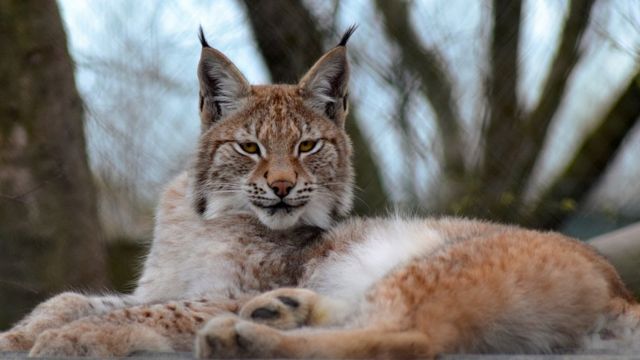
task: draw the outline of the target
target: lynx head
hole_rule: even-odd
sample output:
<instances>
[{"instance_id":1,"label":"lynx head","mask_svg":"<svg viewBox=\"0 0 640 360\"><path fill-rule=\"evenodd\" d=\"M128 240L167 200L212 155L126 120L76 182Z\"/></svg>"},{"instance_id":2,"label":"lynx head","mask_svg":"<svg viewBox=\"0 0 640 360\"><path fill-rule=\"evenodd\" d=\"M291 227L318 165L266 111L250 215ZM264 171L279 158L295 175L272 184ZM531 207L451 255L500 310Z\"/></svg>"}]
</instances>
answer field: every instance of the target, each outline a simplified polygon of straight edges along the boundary
<instances>
[{"instance_id":1,"label":"lynx head","mask_svg":"<svg viewBox=\"0 0 640 360\"><path fill-rule=\"evenodd\" d=\"M235 210L250 211L265 225L273 229L285 229L301 224L327 228L336 217L347 215L351 208L353 175L351 163L351 143L345 131L345 121L348 109L347 100L347 85L349 70L345 45L354 28L346 32L340 44L324 54L297 85L250 85L233 63L219 51L210 47L200 31L200 39L203 46L198 71L200 86L199 103L202 133L199 142L199 149L193 174L193 201L196 211L207 219Z\"/></svg>"}]
</instances>

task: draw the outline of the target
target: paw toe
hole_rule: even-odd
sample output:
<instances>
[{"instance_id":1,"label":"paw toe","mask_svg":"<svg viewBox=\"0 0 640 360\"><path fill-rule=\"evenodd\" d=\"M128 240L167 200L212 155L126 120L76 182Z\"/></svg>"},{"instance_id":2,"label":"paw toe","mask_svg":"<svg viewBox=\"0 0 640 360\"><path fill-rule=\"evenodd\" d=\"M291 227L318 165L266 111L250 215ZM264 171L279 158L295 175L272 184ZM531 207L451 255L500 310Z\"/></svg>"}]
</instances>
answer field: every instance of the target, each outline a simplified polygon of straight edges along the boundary
<instances>
[{"instance_id":1,"label":"paw toe","mask_svg":"<svg viewBox=\"0 0 640 360\"><path fill-rule=\"evenodd\" d=\"M311 307L313 306L316 294L308 290L300 289L279 289L261 295L251 300L241 309L240 314L242 318L250 320L276 328L284 330L292 329L306 325Z\"/></svg>"},{"instance_id":2,"label":"paw toe","mask_svg":"<svg viewBox=\"0 0 640 360\"><path fill-rule=\"evenodd\" d=\"M300 302L292 297L286 296L277 296L277 299L281 301L284 304L294 309L299 307L300 306Z\"/></svg>"},{"instance_id":3,"label":"paw toe","mask_svg":"<svg viewBox=\"0 0 640 360\"><path fill-rule=\"evenodd\" d=\"M271 320L279 318L281 316L280 312L276 309L271 308L267 307L259 307L251 312L251 316L250 314L251 319L256 320Z\"/></svg>"},{"instance_id":4,"label":"paw toe","mask_svg":"<svg viewBox=\"0 0 640 360\"><path fill-rule=\"evenodd\" d=\"M235 316L223 316L211 320L205 326L197 335L196 348L196 356L199 358L234 358L238 356L240 347L238 343L237 335L235 331L235 325L238 320Z\"/></svg>"}]
</instances>

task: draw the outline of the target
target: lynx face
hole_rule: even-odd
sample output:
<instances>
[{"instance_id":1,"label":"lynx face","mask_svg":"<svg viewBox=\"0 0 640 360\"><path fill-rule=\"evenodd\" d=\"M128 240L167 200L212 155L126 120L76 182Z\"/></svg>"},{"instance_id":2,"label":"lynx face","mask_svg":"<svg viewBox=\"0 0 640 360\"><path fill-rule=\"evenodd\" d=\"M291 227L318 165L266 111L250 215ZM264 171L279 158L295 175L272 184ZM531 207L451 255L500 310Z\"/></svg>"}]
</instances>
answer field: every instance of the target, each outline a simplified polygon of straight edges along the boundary
<instances>
[{"instance_id":1,"label":"lynx face","mask_svg":"<svg viewBox=\"0 0 640 360\"><path fill-rule=\"evenodd\" d=\"M237 68L221 53L209 47L202 36L203 48L198 73L200 81L200 108L202 128L193 186L193 198L195 209L207 219L223 213L236 210L252 212L262 223L273 229L286 229L299 224L305 224L327 228L336 217L346 215L351 207L353 178L350 160L352 146L344 129L347 106L346 82L349 76L345 45L338 46L323 56L297 85L276 85L250 86Z\"/></svg>"}]
</instances>

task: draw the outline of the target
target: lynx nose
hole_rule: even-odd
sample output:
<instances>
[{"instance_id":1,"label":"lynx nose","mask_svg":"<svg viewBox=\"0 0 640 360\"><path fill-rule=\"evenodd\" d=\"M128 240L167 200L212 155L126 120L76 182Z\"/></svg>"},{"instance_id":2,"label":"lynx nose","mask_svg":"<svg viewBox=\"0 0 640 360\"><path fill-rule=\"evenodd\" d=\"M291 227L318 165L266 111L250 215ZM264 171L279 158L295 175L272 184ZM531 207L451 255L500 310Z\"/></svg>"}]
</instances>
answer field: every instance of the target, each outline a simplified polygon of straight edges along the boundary
<instances>
[{"instance_id":1,"label":"lynx nose","mask_svg":"<svg viewBox=\"0 0 640 360\"><path fill-rule=\"evenodd\" d=\"M283 198L287 196L290 192L294 185L294 184L289 181L283 180L279 180L275 181L269 185L273 191L278 197Z\"/></svg>"}]
</instances>

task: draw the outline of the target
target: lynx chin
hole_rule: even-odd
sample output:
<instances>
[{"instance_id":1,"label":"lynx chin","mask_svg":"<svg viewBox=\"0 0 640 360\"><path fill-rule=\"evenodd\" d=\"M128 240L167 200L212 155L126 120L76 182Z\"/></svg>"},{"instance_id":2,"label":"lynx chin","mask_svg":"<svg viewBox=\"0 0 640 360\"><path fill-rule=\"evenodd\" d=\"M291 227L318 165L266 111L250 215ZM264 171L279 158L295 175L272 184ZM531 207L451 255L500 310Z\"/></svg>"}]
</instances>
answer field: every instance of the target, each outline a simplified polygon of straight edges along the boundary
<instances>
[{"instance_id":1,"label":"lynx chin","mask_svg":"<svg viewBox=\"0 0 640 360\"><path fill-rule=\"evenodd\" d=\"M8 332L0 334L0 350L29 350L32 356L124 356L138 350L193 351L199 358L430 358L444 352L498 353L547 353L582 350L597 347L639 347L640 309L612 266L590 247L559 234L532 231L510 226L457 218L345 218L351 209L353 180L350 143L345 127L348 105L349 68L346 44L354 29L350 27L337 46L325 53L296 85L251 85L230 60L208 44L201 30L201 57L197 72L200 83L199 102L201 133L192 166L169 184L159 204L153 242L135 291L130 295L89 296L66 292L45 302Z\"/></svg>"}]
</instances>

